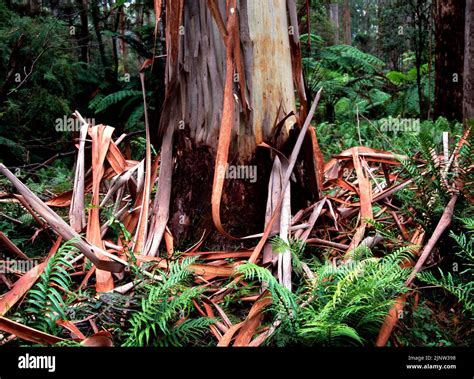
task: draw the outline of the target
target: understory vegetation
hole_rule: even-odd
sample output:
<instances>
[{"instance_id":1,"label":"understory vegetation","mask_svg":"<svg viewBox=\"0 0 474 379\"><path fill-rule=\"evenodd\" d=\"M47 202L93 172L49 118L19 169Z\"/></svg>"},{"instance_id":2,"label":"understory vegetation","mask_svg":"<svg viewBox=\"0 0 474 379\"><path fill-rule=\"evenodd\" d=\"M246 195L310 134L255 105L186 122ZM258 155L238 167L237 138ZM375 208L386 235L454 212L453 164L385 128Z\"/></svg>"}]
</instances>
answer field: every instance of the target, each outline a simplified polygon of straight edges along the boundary
<instances>
[{"instance_id":1,"label":"understory vegetation","mask_svg":"<svg viewBox=\"0 0 474 379\"><path fill-rule=\"evenodd\" d=\"M28 289L11 306L0 303L0 315L59 339L58 346L79 346L102 331L117 346L177 347L229 345L232 341L238 346L374 346L388 314L398 306L397 323L386 344L391 347L438 346L472 346L474 270L473 140L470 120L458 120L435 112L435 56L432 44L433 19L419 26L411 8L403 2L377 9L366 1L351 0L352 40L348 43L334 39L335 27L329 18L329 1L312 0L309 15L300 13L303 84L308 100L324 89L312 124L327 165L337 159L337 175L324 181L320 201L326 201L324 211L316 218L319 226L302 238L294 237L299 224L307 228L316 204L308 204L300 221L290 226L292 238L281 238L274 232L265 246L273 253L271 260L249 261L255 245L246 240L224 245L207 244L208 228L200 241L186 241L186 246L168 246L171 231L166 228L159 257L141 257L134 249L136 222L124 216L141 210L142 204L133 200L144 192L145 164L137 165L148 154L157 163L162 157L159 147L163 137L158 131L165 95L166 38L161 28L156 36L153 1L115 1L106 6L97 0L90 3L87 39L81 37L80 5L56 10L48 6L33 15L16 2L0 1L0 161L43 202L57 201L49 206L68 224L72 219L69 210L76 183L79 130L66 126L76 109L95 124L113 125L113 140L129 173L126 186L113 193L113 199L104 197L125 175L93 167L97 152L85 145L84 215L99 210L96 234L101 235L102 248L128 263L123 271L111 274L116 288L106 292L96 292L97 268L72 241L62 241L56 251L49 250L57 237L48 219L28 210L10 179L0 177L0 253L0 260L7 265L15 250L3 243L6 239L30 259L43 265ZM357 166L346 162L360 145L379 155L373 162L362 160L370 185L381 193L397 183L404 185L382 200L371 202L372 220L362 217L363 189ZM428 242L454 195L457 200L452 219L414 279L409 279L424 247ZM0 271L0 296L8 293L26 274L16 268ZM291 289L284 285L276 261L285 254L291 256ZM0 329L0 344L35 346L35 341L12 337ZM413 21L404 25L405 35L391 34L387 27L408 17ZM110 180L97 190L98 205L93 201L94 178ZM147 103L147 124L152 130L150 153L145 127L144 97ZM75 236L83 239L92 234L87 223ZM351 247L361 225L365 225L357 248ZM257 322L249 337L240 331ZM146 87L142 90L139 73L143 71ZM149 191L154 195L160 188L152 183ZM306 2L297 0L298 9L305 9ZM90 44L84 61L83 43ZM218 256L209 264L211 249ZM191 219L174 223L194 225ZM187 134L179 142L190 144ZM291 208L293 218L301 210Z\"/></svg>"}]
</instances>

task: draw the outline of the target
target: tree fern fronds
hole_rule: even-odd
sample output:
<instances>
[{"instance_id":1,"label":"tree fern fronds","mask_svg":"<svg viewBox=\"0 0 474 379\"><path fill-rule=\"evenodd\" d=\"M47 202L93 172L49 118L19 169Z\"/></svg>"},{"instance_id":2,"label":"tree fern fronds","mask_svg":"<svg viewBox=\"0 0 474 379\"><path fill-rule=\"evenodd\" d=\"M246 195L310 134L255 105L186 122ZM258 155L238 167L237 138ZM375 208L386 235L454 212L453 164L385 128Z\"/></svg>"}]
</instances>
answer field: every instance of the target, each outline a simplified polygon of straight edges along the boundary
<instances>
[{"instance_id":1,"label":"tree fern fronds","mask_svg":"<svg viewBox=\"0 0 474 379\"><path fill-rule=\"evenodd\" d=\"M115 92L103 97L96 101L95 99L89 104L89 108L93 110L97 113L102 112L107 109L111 106L118 103L123 100L130 97L137 100L141 99L142 92L138 90L132 90L126 89Z\"/></svg>"}]
</instances>

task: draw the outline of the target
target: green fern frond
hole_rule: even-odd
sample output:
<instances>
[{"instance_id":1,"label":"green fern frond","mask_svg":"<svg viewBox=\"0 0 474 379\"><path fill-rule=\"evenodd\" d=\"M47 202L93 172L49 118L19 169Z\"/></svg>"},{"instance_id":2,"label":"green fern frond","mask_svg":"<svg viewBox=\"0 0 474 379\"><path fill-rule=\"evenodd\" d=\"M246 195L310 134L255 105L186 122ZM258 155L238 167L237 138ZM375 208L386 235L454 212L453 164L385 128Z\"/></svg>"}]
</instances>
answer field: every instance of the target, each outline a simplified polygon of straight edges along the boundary
<instances>
[{"instance_id":1,"label":"green fern frond","mask_svg":"<svg viewBox=\"0 0 474 379\"><path fill-rule=\"evenodd\" d=\"M132 98L136 100L141 99L142 92L138 90L131 90L125 89L127 90L121 90L100 98L100 100L95 101L95 99L89 104L89 108L93 110L97 113L103 112L103 111L127 98Z\"/></svg>"},{"instance_id":2,"label":"green fern frond","mask_svg":"<svg viewBox=\"0 0 474 379\"><path fill-rule=\"evenodd\" d=\"M170 263L168 273L162 272L163 281L148 283L143 287L144 294L139 311L134 312L130 320L131 327L126 334L125 346L158 346L169 345L178 346L204 331L212 320L201 318L197 318L190 321L185 321L179 324L178 320L187 317L193 307L193 299L197 298L202 290L197 287L188 287L187 282L192 276L189 266L194 262L196 258L184 258L181 263L175 262Z\"/></svg>"},{"instance_id":3,"label":"green fern frond","mask_svg":"<svg viewBox=\"0 0 474 379\"><path fill-rule=\"evenodd\" d=\"M56 334L57 332L56 320L60 318L66 319L64 310L66 306L65 302L57 287L69 290L72 282L68 270L74 269L70 261L77 249L68 242L59 248L57 252L49 259L47 264L36 285L28 292L28 296L25 303L28 307L24 310L30 315L30 325L45 332Z\"/></svg>"}]
</instances>

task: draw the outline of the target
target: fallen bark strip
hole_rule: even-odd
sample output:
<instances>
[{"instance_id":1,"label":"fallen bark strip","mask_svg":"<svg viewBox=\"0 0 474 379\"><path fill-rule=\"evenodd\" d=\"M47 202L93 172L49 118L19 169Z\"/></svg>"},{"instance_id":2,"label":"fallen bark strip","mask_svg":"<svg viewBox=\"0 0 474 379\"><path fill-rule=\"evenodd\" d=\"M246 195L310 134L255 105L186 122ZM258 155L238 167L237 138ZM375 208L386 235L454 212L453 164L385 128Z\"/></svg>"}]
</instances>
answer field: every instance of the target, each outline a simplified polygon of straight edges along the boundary
<instances>
[{"instance_id":1,"label":"fallen bark strip","mask_svg":"<svg viewBox=\"0 0 474 379\"><path fill-rule=\"evenodd\" d=\"M338 243L317 238L311 238L306 240L306 244L309 245L315 245L331 247L341 250L346 251L349 247L349 245L345 244Z\"/></svg>"},{"instance_id":2,"label":"fallen bark strip","mask_svg":"<svg viewBox=\"0 0 474 379\"><path fill-rule=\"evenodd\" d=\"M445 209L431 237L428 242L423 249L421 254L411 274L407 280L405 284L408 288L412 283L416 276L423 266L428 257L441 236L451 223L453 217L454 211L455 206L458 199L458 195L453 195Z\"/></svg>"},{"instance_id":3,"label":"fallen bark strip","mask_svg":"<svg viewBox=\"0 0 474 379\"><path fill-rule=\"evenodd\" d=\"M0 329L6 332L14 335L21 339L35 343L46 345L52 345L65 340L50 334L42 332L36 329L29 327L17 322L13 321L2 316L0 316Z\"/></svg>"},{"instance_id":4,"label":"fallen bark strip","mask_svg":"<svg viewBox=\"0 0 474 379\"><path fill-rule=\"evenodd\" d=\"M4 233L0 231L0 243L4 242L3 243L8 249L10 251L15 254L19 257L24 260L30 260L30 258L17 247Z\"/></svg>"},{"instance_id":5,"label":"fallen bark strip","mask_svg":"<svg viewBox=\"0 0 474 379\"><path fill-rule=\"evenodd\" d=\"M151 181L151 143L146 98L144 73L140 71L140 78L142 90L146 135L146 145L145 168L145 179L141 202L141 206L137 228L133 244L133 252L136 253L138 252L143 253L143 248L146 242L147 234L149 231L149 204L152 184Z\"/></svg>"},{"instance_id":6,"label":"fallen bark strip","mask_svg":"<svg viewBox=\"0 0 474 379\"><path fill-rule=\"evenodd\" d=\"M12 289L2 296L0 300L0 316L4 315L15 305L17 301L21 299L25 294L34 284L43 272L46 265L50 257L55 254L59 247L62 239L63 238L59 237L48 253L46 260L42 263L34 267L26 273L19 279L15 283Z\"/></svg>"},{"instance_id":7,"label":"fallen bark strip","mask_svg":"<svg viewBox=\"0 0 474 379\"><path fill-rule=\"evenodd\" d=\"M435 245L444 232L449 226L451 223L455 206L458 198L458 194L452 196L441 217L432 235L423 249L419 258L411 274L404 284L410 288L414 280L426 261ZM379 332L376 342L376 346L381 347L385 347L398 321L398 315L404 304L405 303L406 295L400 295L397 299L396 304L393 306L385 320Z\"/></svg>"},{"instance_id":8,"label":"fallen bark strip","mask_svg":"<svg viewBox=\"0 0 474 379\"><path fill-rule=\"evenodd\" d=\"M288 167L285 173L281 184L282 192L270 219L266 225L263 234L248 261L252 263L256 263L266 243L273 228L274 221L276 221L280 214L286 188L289 184L290 179L298 156L302 145L320 99L323 88L321 88L316 95L308 115L303 126L300 131L298 138L293 149L289 160ZM237 276L231 283L215 293L212 297L223 297L224 294L229 291L229 288L237 283L241 280L242 276Z\"/></svg>"},{"instance_id":9,"label":"fallen bark strip","mask_svg":"<svg viewBox=\"0 0 474 379\"><path fill-rule=\"evenodd\" d=\"M74 114L82 124L80 130L79 148L76 162L76 166L73 189L71 200L71 204L69 212L70 225L76 232L80 232L85 227L86 223L84 201L85 173L85 142L89 126L77 110Z\"/></svg>"},{"instance_id":10,"label":"fallen bark strip","mask_svg":"<svg viewBox=\"0 0 474 379\"><path fill-rule=\"evenodd\" d=\"M235 101L233 92L234 82L234 58L233 53L235 41L234 42L235 35L234 31L237 26L237 12L235 12L236 0L230 0L227 4L227 9L233 9L227 20L226 29L227 34L223 37L226 50L225 66L226 70L223 107L217 148L211 198L211 203L212 219L217 230L226 237L234 240L239 238L233 236L226 232L221 222L220 213L221 200L224 186L225 174L228 166L229 146L230 148L232 130L234 121L234 103Z\"/></svg>"},{"instance_id":11,"label":"fallen bark strip","mask_svg":"<svg viewBox=\"0 0 474 379\"><path fill-rule=\"evenodd\" d=\"M288 167L282 181L282 193L278 202L274 213L266 226L262 237L249 260L250 263L255 263L260 254L271 231L273 224L280 212L286 188L289 184L290 178L294 168L299 153L306 134L315 112L321 96L322 87L318 92L303 126L300 132L297 140L290 157Z\"/></svg>"},{"instance_id":12,"label":"fallen bark strip","mask_svg":"<svg viewBox=\"0 0 474 379\"><path fill-rule=\"evenodd\" d=\"M128 266L128 263L113 255L91 244L76 232L60 217L55 213L40 199L32 192L9 170L4 165L0 163L0 173L7 177L17 190L29 204L33 210L43 217L48 225L50 226L67 241L71 241L71 245L75 246L101 270L113 272L121 272L124 266ZM97 257L97 254L101 254L113 260L109 261L102 260Z\"/></svg>"},{"instance_id":13,"label":"fallen bark strip","mask_svg":"<svg viewBox=\"0 0 474 379\"><path fill-rule=\"evenodd\" d=\"M169 209L171 198L171 193L173 169L173 138L174 130L172 126L168 126L163 139L160 152L161 154L160 173L158 181L156 196L154 202L153 209L151 210L152 220L144 250L144 254L150 256L157 256L159 247L169 218Z\"/></svg>"}]
</instances>

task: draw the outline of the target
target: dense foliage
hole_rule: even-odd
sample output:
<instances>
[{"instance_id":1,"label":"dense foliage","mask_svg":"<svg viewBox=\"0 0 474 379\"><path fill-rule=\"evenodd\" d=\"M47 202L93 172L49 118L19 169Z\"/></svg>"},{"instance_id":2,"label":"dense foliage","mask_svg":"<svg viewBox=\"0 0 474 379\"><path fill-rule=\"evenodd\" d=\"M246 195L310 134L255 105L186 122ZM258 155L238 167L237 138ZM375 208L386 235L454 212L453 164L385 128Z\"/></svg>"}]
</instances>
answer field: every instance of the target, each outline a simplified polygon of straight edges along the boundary
<instances>
[{"instance_id":1,"label":"dense foliage","mask_svg":"<svg viewBox=\"0 0 474 379\"><path fill-rule=\"evenodd\" d=\"M472 204L472 139L460 152L459 170L442 173L440 169L443 132L449 132L453 148L467 127L460 121L433 117L435 79L432 39L433 19L416 16L420 9L400 0L379 8L373 1L351 0L352 44L334 43L334 26L328 18L329 1L311 0L310 15L300 15L302 59L307 97L312 99L321 87L325 92L316 116L318 140L326 159L351 147L362 145L407 156L396 175L413 181L414 185L397 193L391 206L408 218L415 219L429 237L452 195L444 184L448 180L462 180L467 184L460 198L450 230L441 239L430 267L417 276L417 291L424 299L420 302L409 298L407 311L393 339L401 346L470 345L472 336L474 208ZM158 266L146 277L138 269L130 273L131 294L109 293L97 295L90 286L85 288L75 278L72 262L80 253L67 242L48 260L43 272L24 300L6 315L44 332L64 337L67 333L56 324L59 319L77 321L96 314L99 328L115 331L115 343L124 346L192 346L215 345L211 330L217 334L242 316L243 299L256 294L250 290L262 285L273 302L264 315L265 326L275 330L265 343L272 346L372 346L383 321L398 295L411 291L405 284L411 271L403 265L412 258L416 247L395 237L383 225L373 224L371 236L383 234L388 241L381 247L355 249L344 262L333 257L329 249L308 247L298 241L273 240L274 251L289 251L293 255L295 291L290 293L267 268L249 262L236 267L236 273L246 281L246 286L226 297L213 317L209 316L212 302L205 298L205 313L195 305L203 295L203 288L190 285L197 274L191 269L198 259L181 256L176 250L170 255L174 261L166 269ZM45 6L37 13L10 1L0 1L0 160L44 200L72 189L77 131L64 128L74 111L78 110L98 124L114 125L114 139L126 132L127 159L142 159L145 151L143 98L138 72L146 59L156 56L152 69L147 71L145 92L152 127L156 132L163 99L165 41L161 30L154 36L153 1L116 1L106 6L99 1L90 1L88 31L84 37L80 2L62 7ZM0 205L0 230L30 258L45 258L50 238L18 201ZM129 240L125 226L110 216L111 233L117 241ZM0 192L11 192L12 186L0 176ZM303 275L306 266L315 276L310 280ZM233 280L223 281L223 288L233 288ZM420 7L431 7L431 1L420 1ZM91 264L81 267L82 273L91 271ZM87 323L82 329L91 333L94 328ZM418 158L427 162L422 173ZM300 0L298 9L304 9L306 3ZM111 216L113 208L104 209ZM70 305L80 299L80 305Z\"/></svg>"}]
</instances>

